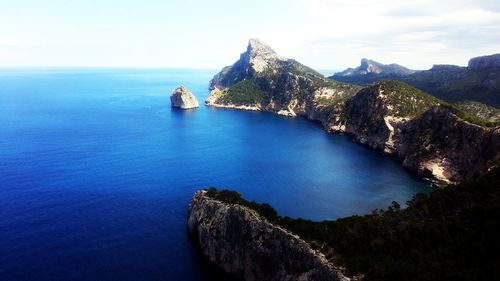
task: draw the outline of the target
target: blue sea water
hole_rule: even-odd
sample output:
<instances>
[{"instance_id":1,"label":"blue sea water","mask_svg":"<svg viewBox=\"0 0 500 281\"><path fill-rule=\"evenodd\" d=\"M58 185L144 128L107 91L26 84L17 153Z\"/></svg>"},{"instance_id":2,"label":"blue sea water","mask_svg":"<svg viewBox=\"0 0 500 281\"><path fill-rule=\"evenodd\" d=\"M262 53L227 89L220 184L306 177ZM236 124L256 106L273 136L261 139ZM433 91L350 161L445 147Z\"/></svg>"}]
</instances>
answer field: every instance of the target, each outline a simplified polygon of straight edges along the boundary
<instances>
[{"instance_id":1,"label":"blue sea water","mask_svg":"<svg viewBox=\"0 0 500 281\"><path fill-rule=\"evenodd\" d=\"M235 189L243 193L246 198L270 203L283 215L319 220L368 213L373 209L385 207L394 200L403 203L416 193L429 190L429 184L413 177L401 168L399 162L352 142L347 137L326 133L316 124L303 119L282 117L271 114L207 108L203 105L193 112L170 109L169 95L174 87L183 84L193 91L202 104L208 94L207 83L216 71L173 69L0 69L0 280L222 280L223 276L202 258L186 234L187 206L195 190L210 186Z\"/></svg>"}]
</instances>

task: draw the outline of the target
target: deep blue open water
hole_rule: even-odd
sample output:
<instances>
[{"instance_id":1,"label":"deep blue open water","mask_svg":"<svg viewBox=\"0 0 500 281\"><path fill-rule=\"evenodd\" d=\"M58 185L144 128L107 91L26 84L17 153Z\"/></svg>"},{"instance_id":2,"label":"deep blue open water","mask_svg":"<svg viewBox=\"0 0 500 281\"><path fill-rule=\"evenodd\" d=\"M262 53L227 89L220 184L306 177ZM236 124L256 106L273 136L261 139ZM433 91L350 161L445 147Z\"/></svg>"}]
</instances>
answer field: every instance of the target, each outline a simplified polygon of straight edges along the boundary
<instances>
[{"instance_id":1,"label":"deep blue open water","mask_svg":"<svg viewBox=\"0 0 500 281\"><path fill-rule=\"evenodd\" d=\"M282 117L271 114L206 108L190 111L171 110L168 96L175 86L183 84L195 93L202 105L208 94L207 83L216 71L160 69L0 69L0 280L220 280L221 276L203 260L186 235L187 206L193 193L200 188L214 186L235 189L243 193L246 198L270 203L283 215L319 220L369 212L374 209L384 207L394 200L403 203L417 192L429 191L430 185L413 177L403 170L397 161L352 142L347 137L326 133L316 124L303 119Z\"/></svg>"}]
</instances>

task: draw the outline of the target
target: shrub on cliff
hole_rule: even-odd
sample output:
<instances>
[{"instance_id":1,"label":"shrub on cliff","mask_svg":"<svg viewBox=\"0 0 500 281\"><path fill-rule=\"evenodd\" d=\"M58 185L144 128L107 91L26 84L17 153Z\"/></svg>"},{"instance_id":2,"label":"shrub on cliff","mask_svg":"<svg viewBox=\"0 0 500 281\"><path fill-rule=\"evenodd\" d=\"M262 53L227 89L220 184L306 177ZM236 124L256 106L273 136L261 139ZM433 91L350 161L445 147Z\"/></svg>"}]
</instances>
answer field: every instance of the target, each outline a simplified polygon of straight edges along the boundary
<instances>
[{"instance_id":1,"label":"shrub on cliff","mask_svg":"<svg viewBox=\"0 0 500 281\"><path fill-rule=\"evenodd\" d=\"M273 221L278 218L278 214L276 210L272 206L267 203L260 204L253 200L249 201L245 200L240 193L235 191L225 189L218 191L215 187L211 187L206 190L206 195L210 197L226 203L233 204L237 204L245 206L256 211L261 215L267 219Z\"/></svg>"}]
</instances>

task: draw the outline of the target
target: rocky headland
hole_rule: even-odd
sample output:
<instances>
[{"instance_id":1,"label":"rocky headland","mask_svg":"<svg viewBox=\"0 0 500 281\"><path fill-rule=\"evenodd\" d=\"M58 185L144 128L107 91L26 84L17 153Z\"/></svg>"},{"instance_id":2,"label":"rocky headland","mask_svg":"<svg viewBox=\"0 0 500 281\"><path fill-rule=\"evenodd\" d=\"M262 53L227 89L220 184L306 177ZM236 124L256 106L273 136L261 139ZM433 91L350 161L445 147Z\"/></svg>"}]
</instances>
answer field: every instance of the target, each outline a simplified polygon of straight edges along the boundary
<instances>
[{"instance_id":1,"label":"rocky headland","mask_svg":"<svg viewBox=\"0 0 500 281\"><path fill-rule=\"evenodd\" d=\"M170 97L171 105L171 107L175 108L186 109L191 109L198 108L199 104L195 96L183 86L180 86L173 91Z\"/></svg>"},{"instance_id":2,"label":"rocky headland","mask_svg":"<svg viewBox=\"0 0 500 281\"><path fill-rule=\"evenodd\" d=\"M460 183L474 180L497 164L500 158L500 129L497 124L488 122L475 115L425 93L402 82L394 81L381 81L363 88L355 85L331 80L294 60L281 57L271 48L259 40L253 39L249 41L247 49L236 63L223 69L210 82L211 93L206 102L208 106L273 112L277 114L291 116L302 116L320 123L328 131L350 135L353 139L374 149L400 158L406 168L422 177L441 183ZM478 62L481 66L487 63Z\"/></svg>"},{"instance_id":3,"label":"rocky headland","mask_svg":"<svg viewBox=\"0 0 500 281\"><path fill-rule=\"evenodd\" d=\"M196 192L189 206L188 231L200 248L204 256L228 273L235 277L249 281L294 280L308 281L319 280L346 281L351 279L346 277L337 269L319 252L312 249L310 245L296 235L285 229L270 222L256 211L242 205L225 202L209 196L207 190Z\"/></svg>"},{"instance_id":4,"label":"rocky headland","mask_svg":"<svg viewBox=\"0 0 500 281\"><path fill-rule=\"evenodd\" d=\"M268 204L245 200L238 192L211 188L195 193L189 208L188 230L204 256L233 276L246 280L404 280L412 281L433 280L496 280L500 273L500 258L497 254L500 246L500 188L500 168L496 167L474 182L438 189L431 193L421 193L414 196L403 209L396 201L384 210L379 209L362 216L358 215L326 221L312 221L281 216Z\"/></svg>"}]
</instances>

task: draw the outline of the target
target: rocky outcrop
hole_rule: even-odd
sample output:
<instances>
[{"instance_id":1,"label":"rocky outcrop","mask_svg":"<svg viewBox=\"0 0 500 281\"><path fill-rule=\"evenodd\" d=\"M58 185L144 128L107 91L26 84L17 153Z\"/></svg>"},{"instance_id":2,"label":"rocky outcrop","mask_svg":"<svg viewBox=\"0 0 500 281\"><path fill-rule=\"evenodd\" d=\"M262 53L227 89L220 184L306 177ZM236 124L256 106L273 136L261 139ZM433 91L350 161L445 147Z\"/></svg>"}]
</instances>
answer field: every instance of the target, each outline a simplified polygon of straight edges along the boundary
<instances>
[{"instance_id":1,"label":"rocky outcrop","mask_svg":"<svg viewBox=\"0 0 500 281\"><path fill-rule=\"evenodd\" d=\"M403 166L417 172L420 176L432 178L449 183L469 182L477 179L497 163L500 159L500 128L487 128L470 123L460 118L449 108L441 106L437 106L428 110L418 117L405 123L400 129L397 139L397 155L403 159Z\"/></svg>"},{"instance_id":2,"label":"rocky outcrop","mask_svg":"<svg viewBox=\"0 0 500 281\"><path fill-rule=\"evenodd\" d=\"M188 231L200 248L203 254L212 262L230 274L240 279L265 281L270 280L299 280L304 281L311 280L350 280L327 261L323 255L315 251L304 241L297 236L286 230L269 222L254 211L241 205L225 203L207 196L205 191L200 191L195 194L189 207Z\"/></svg>"},{"instance_id":3,"label":"rocky outcrop","mask_svg":"<svg viewBox=\"0 0 500 281\"><path fill-rule=\"evenodd\" d=\"M500 69L500 54L493 54L495 55L484 56L473 58L469 61L468 65L468 69L470 70L487 69Z\"/></svg>"},{"instance_id":4,"label":"rocky outcrop","mask_svg":"<svg viewBox=\"0 0 500 281\"><path fill-rule=\"evenodd\" d=\"M351 85L333 81L329 81L313 70L295 61L281 57L263 43L252 39L247 50L233 66L227 67L214 77L210 84L212 91L206 102L208 106L267 111L289 116L302 116L321 123L327 131L349 134L353 139L374 149L401 158L403 166L423 177L442 183L459 183L475 179L498 163L499 155L498 127L490 128L475 125L457 116L457 112L446 107L442 101L402 82L394 81L382 81L361 89ZM451 71L449 66L436 66L432 72L438 73Z\"/></svg>"},{"instance_id":5,"label":"rocky outcrop","mask_svg":"<svg viewBox=\"0 0 500 281\"><path fill-rule=\"evenodd\" d=\"M171 103L171 107L183 109L189 109L198 108L199 104L195 96L190 92L183 86L180 86L173 91L170 97Z\"/></svg>"}]
</instances>

